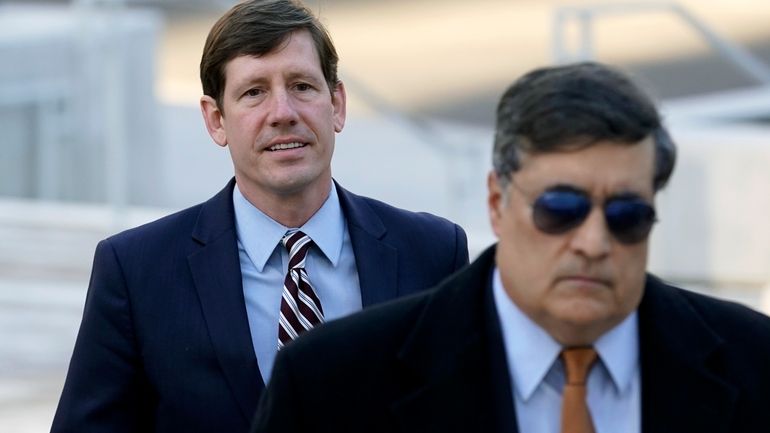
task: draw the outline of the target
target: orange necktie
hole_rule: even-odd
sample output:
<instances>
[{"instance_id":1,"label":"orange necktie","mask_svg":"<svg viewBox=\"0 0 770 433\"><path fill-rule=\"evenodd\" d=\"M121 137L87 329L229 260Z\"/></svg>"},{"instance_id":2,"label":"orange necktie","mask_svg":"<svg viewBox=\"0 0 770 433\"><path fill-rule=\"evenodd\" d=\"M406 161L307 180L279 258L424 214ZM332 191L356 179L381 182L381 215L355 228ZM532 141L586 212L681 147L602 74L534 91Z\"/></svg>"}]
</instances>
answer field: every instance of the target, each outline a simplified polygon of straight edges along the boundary
<instances>
[{"instance_id":1,"label":"orange necktie","mask_svg":"<svg viewBox=\"0 0 770 433\"><path fill-rule=\"evenodd\" d=\"M586 400L586 383L588 374L597 357L596 351L590 347L564 349L561 354L566 372L566 382L563 389L563 394L561 428L561 433L594 433L594 429Z\"/></svg>"}]
</instances>

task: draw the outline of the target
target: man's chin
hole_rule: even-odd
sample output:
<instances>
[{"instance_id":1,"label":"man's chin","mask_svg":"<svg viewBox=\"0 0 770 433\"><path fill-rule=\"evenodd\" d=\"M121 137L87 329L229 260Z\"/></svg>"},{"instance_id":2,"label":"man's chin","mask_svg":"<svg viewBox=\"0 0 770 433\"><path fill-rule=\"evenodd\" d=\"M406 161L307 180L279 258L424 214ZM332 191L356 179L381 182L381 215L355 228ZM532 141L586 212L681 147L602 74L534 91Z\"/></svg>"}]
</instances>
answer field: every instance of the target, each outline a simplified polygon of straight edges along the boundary
<instances>
[{"instance_id":1,"label":"man's chin","mask_svg":"<svg viewBox=\"0 0 770 433\"><path fill-rule=\"evenodd\" d=\"M274 180L271 185L272 192L276 195L288 197L300 195L308 193L317 194L327 193L331 183L331 177L325 178L324 177L307 173L291 173Z\"/></svg>"},{"instance_id":2,"label":"man's chin","mask_svg":"<svg viewBox=\"0 0 770 433\"><path fill-rule=\"evenodd\" d=\"M592 299L572 302L567 305L561 306L554 316L558 329L553 329L551 333L560 343L567 345L581 345L592 344L595 340L622 320L618 315L613 313L605 304Z\"/></svg>"}]
</instances>

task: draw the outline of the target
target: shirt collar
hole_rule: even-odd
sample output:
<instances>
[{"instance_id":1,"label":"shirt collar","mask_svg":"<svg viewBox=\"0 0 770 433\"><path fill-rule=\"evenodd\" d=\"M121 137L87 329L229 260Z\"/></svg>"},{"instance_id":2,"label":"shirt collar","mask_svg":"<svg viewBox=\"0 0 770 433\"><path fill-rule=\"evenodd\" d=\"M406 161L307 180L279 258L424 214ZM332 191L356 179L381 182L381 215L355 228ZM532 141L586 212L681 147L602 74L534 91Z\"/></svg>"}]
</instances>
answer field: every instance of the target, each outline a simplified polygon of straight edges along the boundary
<instances>
[{"instance_id":1,"label":"shirt collar","mask_svg":"<svg viewBox=\"0 0 770 433\"><path fill-rule=\"evenodd\" d=\"M332 184L329 195L327 199L319 210L299 229L309 236L332 264L336 267L340 257L342 249L345 230L345 222L336 188Z\"/></svg>"},{"instance_id":2,"label":"shirt collar","mask_svg":"<svg viewBox=\"0 0 770 433\"><path fill-rule=\"evenodd\" d=\"M499 270L495 267L493 275L493 293L496 307L501 324L502 332L509 368L511 372L515 390L522 400L527 401L533 395L539 384L543 381L562 350L561 345L543 329L529 318L509 297L505 291L500 277ZM602 362L608 371L616 390L622 393L627 391L638 368L638 317L635 311L618 325L600 337L594 346Z\"/></svg>"},{"instance_id":3,"label":"shirt collar","mask_svg":"<svg viewBox=\"0 0 770 433\"><path fill-rule=\"evenodd\" d=\"M631 385L634 376L638 368L638 315L636 310L619 324L600 337L594 344L596 350L602 362L607 369L618 392L625 393Z\"/></svg>"},{"instance_id":4,"label":"shirt collar","mask_svg":"<svg viewBox=\"0 0 770 433\"><path fill-rule=\"evenodd\" d=\"M546 332L525 315L508 296L504 290L499 271L496 267L493 274L493 296L500 321L506 354L513 381L515 391L522 400L526 401L530 398L544 378L561 351L561 346Z\"/></svg>"},{"instance_id":5,"label":"shirt collar","mask_svg":"<svg viewBox=\"0 0 770 433\"><path fill-rule=\"evenodd\" d=\"M249 202L242 194L237 185L233 190L233 199L238 239L252 262L259 272L263 271L264 267L281 239L290 228L278 223ZM341 253L345 228L345 222L336 188L332 183L328 198L317 212L299 229L311 238L324 255L335 267L338 263Z\"/></svg>"}]
</instances>

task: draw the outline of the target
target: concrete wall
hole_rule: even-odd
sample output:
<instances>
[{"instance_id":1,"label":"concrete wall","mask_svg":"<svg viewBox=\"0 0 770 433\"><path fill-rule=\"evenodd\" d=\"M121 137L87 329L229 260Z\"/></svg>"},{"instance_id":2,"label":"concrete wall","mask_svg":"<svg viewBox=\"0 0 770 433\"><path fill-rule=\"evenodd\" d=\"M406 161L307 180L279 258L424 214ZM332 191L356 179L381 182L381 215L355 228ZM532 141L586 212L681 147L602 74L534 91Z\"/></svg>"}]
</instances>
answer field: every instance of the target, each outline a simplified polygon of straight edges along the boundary
<instances>
[{"instance_id":1,"label":"concrete wall","mask_svg":"<svg viewBox=\"0 0 770 433\"><path fill-rule=\"evenodd\" d=\"M143 201L159 204L161 199L154 194L162 171L155 157L158 147L158 111L154 91L155 51L162 22L156 13L142 10L89 10L66 6L0 4L0 104L0 130L4 131L0 140L0 195L57 200L100 201L115 199L131 202ZM124 184L110 185L108 174L116 171L128 173Z\"/></svg>"}]
</instances>

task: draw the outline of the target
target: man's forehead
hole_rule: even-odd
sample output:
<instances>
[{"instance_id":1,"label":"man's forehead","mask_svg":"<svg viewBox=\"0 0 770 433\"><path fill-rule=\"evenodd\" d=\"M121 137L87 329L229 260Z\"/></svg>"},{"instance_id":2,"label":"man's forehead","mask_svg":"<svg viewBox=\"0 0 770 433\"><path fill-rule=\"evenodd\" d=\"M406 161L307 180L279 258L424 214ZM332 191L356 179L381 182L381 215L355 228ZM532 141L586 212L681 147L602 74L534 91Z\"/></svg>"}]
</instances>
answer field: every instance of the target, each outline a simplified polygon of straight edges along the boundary
<instances>
[{"instance_id":1,"label":"man's forehead","mask_svg":"<svg viewBox=\"0 0 770 433\"><path fill-rule=\"evenodd\" d=\"M572 185L585 189L598 189L616 192L625 191L643 193L647 195L652 193L652 182L654 174L654 144L649 136L637 143L621 143L604 140L581 146L570 146L547 152L532 152L522 153L519 170L513 173L516 179L531 183L533 187L546 188L561 184Z\"/></svg>"},{"instance_id":2,"label":"man's forehead","mask_svg":"<svg viewBox=\"0 0 770 433\"><path fill-rule=\"evenodd\" d=\"M307 75L322 75L320 64L316 64L304 57L297 56L283 59L280 64L274 64L260 56L246 55L242 55L234 58L225 65L225 76L229 78L237 78L252 79L256 77L266 77L270 74L279 73L284 76Z\"/></svg>"},{"instance_id":3,"label":"man's forehead","mask_svg":"<svg viewBox=\"0 0 770 433\"><path fill-rule=\"evenodd\" d=\"M268 81L272 78L277 77L288 79L299 77L307 79L324 80L323 72L319 61L308 56L295 56L284 58L277 62L272 62L270 57L247 55L242 55L234 58L225 65L224 75L228 87L236 87L247 83L263 81Z\"/></svg>"}]
</instances>

